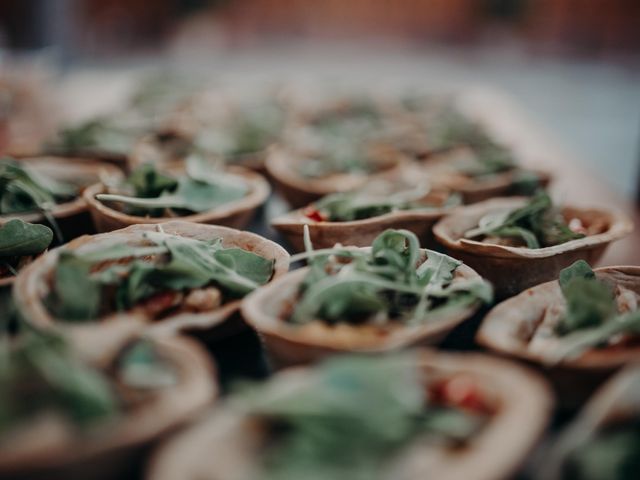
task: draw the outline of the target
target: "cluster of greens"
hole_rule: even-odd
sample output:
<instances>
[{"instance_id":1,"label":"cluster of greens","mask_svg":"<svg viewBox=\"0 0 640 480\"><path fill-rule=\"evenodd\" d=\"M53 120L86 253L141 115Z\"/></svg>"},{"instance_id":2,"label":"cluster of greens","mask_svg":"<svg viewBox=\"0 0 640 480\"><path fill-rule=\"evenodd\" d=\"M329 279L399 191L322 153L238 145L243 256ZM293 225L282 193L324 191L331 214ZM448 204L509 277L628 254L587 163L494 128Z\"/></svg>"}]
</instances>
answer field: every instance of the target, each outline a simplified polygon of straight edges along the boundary
<instances>
[{"instance_id":1,"label":"cluster of greens","mask_svg":"<svg viewBox=\"0 0 640 480\"><path fill-rule=\"evenodd\" d=\"M57 204L72 200L79 193L79 187L70 183L62 182L51 177L43 175L27 165L10 158L2 158L0 162L0 215L18 214L39 211L45 216L54 230L58 241L62 241L62 235L51 212L52 208Z\"/></svg>"},{"instance_id":2,"label":"cluster of greens","mask_svg":"<svg viewBox=\"0 0 640 480\"><path fill-rule=\"evenodd\" d=\"M31 420L46 412L57 412L75 425L85 428L115 416L126 406L124 400L119 397L114 380L131 389L150 390L161 388L175 383L175 372L159 354L153 344L144 340L135 342L129 346L117 357L114 367L114 379L81 361L66 341L55 332L36 329L21 322L23 329L17 337L11 338L6 335L0 338L0 434Z\"/></svg>"},{"instance_id":3,"label":"cluster of greens","mask_svg":"<svg viewBox=\"0 0 640 480\"><path fill-rule=\"evenodd\" d=\"M133 128L129 125L123 125L120 119L116 116L104 116L92 118L60 130L56 139L48 147L51 151L70 155L88 152L102 152L115 155L128 155L135 142L136 138L145 131L140 128Z\"/></svg>"},{"instance_id":4,"label":"cluster of greens","mask_svg":"<svg viewBox=\"0 0 640 480\"><path fill-rule=\"evenodd\" d=\"M95 197L102 202L115 202L123 205L125 212L134 215L158 217L187 215L197 212L208 211L241 199L248 193L249 187L241 178L226 173L220 169L211 168L211 164L206 162L203 157L192 155L187 158L185 173L176 177L162 173L153 164L143 164L131 174L120 187L128 194L99 194Z\"/></svg>"},{"instance_id":5,"label":"cluster of greens","mask_svg":"<svg viewBox=\"0 0 640 480\"><path fill-rule=\"evenodd\" d=\"M631 480L637 478L637 474L640 469L640 457L638 453L640 449L640 421L637 417L624 423L616 422L600 431L592 438L582 444L574 451L570 455L565 463L563 470L563 478L569 478L579 480Z\"/></svg>"},{"instance_id":6,"label":"cluster of greens","mask_svg":"<svg viewBox=\"0 0 640 480\"><path fill-rule=\"evenodd\" d=\"M41 253L48 248L53 238L53 234L52 230L43 225L27 223L19 219L13 219L0 226L0 279L8 274L16 275L22 261L26 258L37 255Z\"/></svg>"},{"instance_id":7,"label":"cluster of greens","mask_svg":"<svg viewBox=\"0 0 640 480\"><path fill-rule=\"evenodd\" d=\"M313 205L313 210L317 212L321 218L330 221L350 221L374 217L401 210L420 210L449 207L458 204L460 200L458 195L451 195L443 202L433 202L428 199L429 185L419 185L415 187L384 194L375 192L366 187L357 191L333 193L324 197Z\"/></svg>"},{"instance_id":8,"label":"cluster of greens","mask_svg":"<svg viewBox=\"0 0 640 480\"><path fill-rule=\"evenodd\" d=\"M566 311L557 326L556 330L563 340L562 348L557 353L558 360L579 355L588 349L606 345L610 340L618 335L640 335L640 310L619 314L615 298L614 285L604 280L598 279L589 265L584 260L580 260L560 272L559 283L566 302Z\"/></svg>"},{"instance_id":9,"label":"cluster of greens","mask_svg":"<svg viewBox=\"0 0 640 480\"><path fill-rule=\"evenodd\" d=\"M584 234L575 232L570 229L561 213L553 204L551 199L545 191L540 191L530 199L526 205L513 211L489 213L480 219L477 227L466 232L464 236L470 239L481 237L493 237L506 238L523 241L528 248L534 249L561 244L573 240L583 238Z\"/></svg>"},{"instance_id":10,"label":"cluster of greens","mask_svg":"<svg viewBox=\"0 0 640 480\"><path fill-rule=\"evenodd\" d=\"M59 318L66 321L89 321L114 311L124 311L157 294L169 291L182 291L214 285L228 298L239 298L267 282L273 274L273 261L239 248L224 248L219 238L209 242L157 232L146 232L145 236L146 246L132 246L121 243L92 252L80 253L67 250L61 250L53 275L53 285L47 301L48 308Z\"/></svg>"},{"instance_id":11,"label":"cluster of greens","mask_svg":"<svg viewBox=\"0 0 640 480\"><path fill-rule=\"evenodd\" d=\"M430 314L448 309L459 309L480 301L491 303L492 291L490 285L479 279L453 282L454 272L462 263L439 252L421 249L416 234L405 230L386 230L375 239L370 250L334 248L314 251L311 247L307 229L305 233L306 252L292 257L292 261L308 258L309 272L301 284L298 300L288 321L299 325L319 318L329 323L344 322L355 323L369 321L374 318L377 323L396 321L412 324L418 324L428 321Z\"/></svg>"},{"instance_id":12,"label":"cluster of greens","mask_svg":"<svg viewBox=\"0 0 640 480\"><path fill-rule=\"evenodd\" d=\"M481 429L488 419L486 413L464 410L445 404L432 397L424 384L425 380L418 370L416 354L404 354L399 356L377 358L345 357L328 361L310 373L306 381L293 388L282 390L277 381L238 393L231 402L246 413L266 421L271 434L262 462L261 478L272 480L291 480L303 478L310 480L370 480L384 477L384 471L402 449L417 439L453 448L467 444Z\"/></svg>"}]
</instances>

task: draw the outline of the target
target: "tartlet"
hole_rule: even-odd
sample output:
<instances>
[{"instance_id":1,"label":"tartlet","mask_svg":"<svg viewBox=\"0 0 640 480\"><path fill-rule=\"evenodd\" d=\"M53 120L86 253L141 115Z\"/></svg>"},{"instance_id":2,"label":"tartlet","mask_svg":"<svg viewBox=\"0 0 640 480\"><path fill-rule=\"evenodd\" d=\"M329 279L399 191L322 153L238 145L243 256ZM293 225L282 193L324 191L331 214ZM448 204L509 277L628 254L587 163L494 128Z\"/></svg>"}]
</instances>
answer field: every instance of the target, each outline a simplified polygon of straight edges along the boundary
<instances>
[{"instance_id":1,"label":"tartlet","mask_svg":"<svg viewBox=\"0 0 640 480\"><path fill-rule=\"evenodd\" d=\"M441 308L425 306L425 311L417 312L418 306L407 298L396 304L376 307L364 314L352 315L351 322L342 317L349 316L348 309L329 320L322 316L323 306L315 308L316 313L301 313L295 306L303 305L304 295L309 294L309 286L302 290L308 281L322 269L328 271L327 278L313 280L311 285L321 285L323 280L340 277L341 270L352 262L369 262L373 265L380 261L374 248L343 248L324 264L311 266L292 271L270 284L255 290L243 300L241 308L244 320L258 332L273 364L278 367L309 363L334 354L349 352L379 353L402 349L414 345L426 345L438 343L455 327L472 316L484 302L490 302L491 291L475 271L455 260L432 251L419 249L419 257L413 269L414 275L421 271L432 271L433 284L428 286L435 288L437 282L442 281L441 288L469 295L460 303L447 305L446 302L455 300L446 296L438 298L445 301ZM399 241L399 235L412 236L410 232L388 230L377 238L386 237L389 243ZM355 282L364 288L364 283L378 284L378 279L364 281L361 272ZM324 300L338 304L337 295L349 293L342 289ZM385 298L386 287L372 286L379 298ZM446 279L437 279L446 270L445 263L450 269ZM420 297L430 298L421 286ZM431 268L442 269L437 274ZM365 300L369 297L360 291ZM431 299L428 304L438 303ZM389 318L381 320L381 315Z\"/></svg>"},{"instance_id":2,"label":"tartlet","mask_svg":"<svg viewBox=\"0 0 640 480\"><path fill-rule=\"evenodd\" d=\"M369 246L378 235L388 228L405 229L415 233L423 246L430 247L435 246L431 228L435 223L459 204L459 197L438 183L432 184L429 178L418 170L408 167L371 177L365 186L352 192L334 194L319 201L277 217L271 221L271 225L286 238L295 251L303 251L303 230L308 225L311 240L316 248L329 248L336 244L359 246ZM404 196L411 195L411 199L406 201L406 206L390 206L391 212L368 214L362 218L349 220L328 218L321 206L327 200L353 196L368 196L373 203L388 201L394 194Z\"/></svg>"},{"instance_id":3,"label":"tartlet","mask_svg":"<svg viewBox=\"0 0 640 480\"><path fill-rule=\"evenodd\" d=\"M488 214L510 212L525 206L529 200L521 197L510 197L493 199L458 209L453 213L439 221L434 227L433 232L437 241L453 255L476 270L494 285L496 296L502 298L514 295L531 286L557 278L560 270L581 259L593 264L599 260L610 243L627 235L633 228L631 221L625 216L614 211L565 206L559 211L568 224L574 219L580 224L586 236L555 245L541 248L529 248L522 246L512 246L464 238L466 233L475 228L480 220Z\"/></svg>"},{"instance_id":4,"label":"tartlet","mask_svg":"<svg viewBox=\"0 0 640 480\"><path fill-rule=\"evenodd\" d=\"M531 190L536 187L546 188L551 181L551 175L544 171L523 169L514 164L514 165L502 171L486 175L475 176L461 171L455 166L456 158L464 158L468 153L468 149L464 147L459 147L443 152L433 153L420 162L423 168L437 180L462 195L464 203L471 204L497 197L501 197L527 193L521 190Z\"/></svg>"},{"instance_id":5,"label":"tartlet","mask_svg":"<svg viewBox=\"0 0 640 480\"><path fill-rule=\"evenodd\" d=\"M403 161L402 156L390 149L382 148L371 154L371 172L355 172L335 173L324 177L308 178L297 171L297 167L305 163L305 158L309 158L310 152L303 152L279 146L275 146L269 149L265 163L265 167L269 176L273 181L277 190L293 208L299 208L331 193L348 191L363 186L367 181L370 174L388 171L398 168Z\"/></svg>"},{"instance_id":6,"label":"tartlet","mask_svg":"<svg viewBox=\"0 0 640 480\"><path fill-rule=\"evenodd\" d=\"M553 331L554 327L565 314L567 305L560 283L554 280L528 289L518 295L503 302L488 313L477 332L477 342L482 346L496 353L521 360L536 366L546 372L553 381L563 405L569 408L580 404L589 393L614 372L626 364L640 360L640 348L633 341L612 345L602 348L591 348L570 356L561 355L563 346L562 337ZM596 278L610 283L615 286L614 293L617 303L627 298L633 303L633 296L640 298L640 267L622 266L595 269ZM532 338L536 343L532 345Z\"/></svg>"},{"instance_id":7,"label":"tartlet","mask_svg":"<svg viewBox=\"0 0 640 480\"><path fill-rule=\"evenodd\" d=\"M637 472L630 463L637 465L637 443L633 443L637 437L638 411L638 393L640 386L640 370L636 364L624 369L599 389L573 421L547 449L547 460L539 469L535 478L539 480L554 480L571 479L578 480L585 478L600 480L615 478L634 478Z\"/></svg>"},{"instance_id":8,"label":"tartlet","mask_svg":"<svg viewBox=\"0 0 640 480\"><path fill-rule=\"evenodd\" d=\"M108 187L102 183L94 184L85 190L83 196L88 205L93 221L98 232L107 232L138 224L158 224L177 218L184 221L227 226L233 228L242 228L250 222L257 210L268 198L270 191L269 183L259 174L242 167L230 166L224 168L225 174L230 175L244 184L247 189L246 194L238 200L234 200L207 211L188 213L175 217L161 216L157 217L129 214L116 208L119 202L104 202L95 197L108 192ZM167 173L177 176L182 174L184 167L174 167L166 169Z\"/></svg>"},{"instance_id":9,"label":"tartlet","mask_svg":"<svg viewBox=\"0 0 640 480\"><path fill-rule=\"evenodd\" d=\"M116 245L141 246L150 244L144 235L160 230L169 235L210 242L220 238L224 248L234 247L253 253L272 262L272 273L270 280L284 274L288 269L289 255L279 245L255 234L218 226L204 225L181 221L173 221L157 225L134 225L118 231L79 238L62 247L53 250L42 256L25 268L17 278L14 287L14 296L17 309L33 324L43 327L57 326L74 338L84 341L85 336L100 337L102 328L108 329L110 324L133 324L135 329L146 330L158 335L170 335L180 332L188 332L207 341L241 328L242 324L234 314L239 310L240 300L223 295L216 307L200 309L171 309L161 313L161 321L153 321L156 312L144 310L128 311L108 310L107 322L104 317L78 322L66 322L58 317L46 304L46 299L52 292L52 276L60 257L64 252L83 253L98 253ZM97 265L97 269L109 267L109 262ZM176 306L184 307L185 297ZM161 299L154 303L162 303Z\"/></svg>"},{"instance_id":10,"label":"tartlet","mask_svg":"<svg viewBox=\"0 0 640 480\"><path fill-rule=\"evenodd\" d=\"M460 376L479 386L480 392L495 408L482 428L459 449L435 442L431 443L426 437L412 439L379 467L380 478L408 479L423 478L435 478L449 480L464 478L484 479L508 478L515 473L544 430L548 420L552 403L551 396L544 382L533 373L514 364L480 355L442 354L419 349L405 359L407 370L417 369L420 383L427 389L431 380L445 382ZM146 478L156 480L180 478L187 480L197 479L243 480L247 478L264 478L259 459L266 449L278 443L268 435L269 424L259 416L252 416L236 404L228 402L198 425L169 441L158 449L152 458ZM269 384L274 395L286 396L313 378L317 370L298 368L279 373ZM345 384L350 393L360 384ZM366 403L380 400L365 394Z\"/></svg>"},{"instance_id":11,"label":"tartlet","mask_svg":"<svg viewBox=\"0 0 640 480\"><path fill-rule=\"evenodd\" d=\"M40 157L25 157L18 160L18 165L26 166L47 178L66 183L77 188L77 192L73 198L53 206L49 212L59 228L65 241L81 235L94 232L87 205L82 193L89 186L104 178L117 180L122 178L122 171L110 164L87 159L46 156ZM0 220L18 218L31 223L48 223L44 214L37 211L0 215Z\"/></svg>"},{"instance_id":12,"label":"tartlet","mask_svg":"<svg viewBox=\"0 0 640 480\"><path fill-rule=\"evenodd\" d=\"M27 480L85 478L108 479L129 476L139 469L148 449L177 428L192 420L216 398L215 370L205 351L191 341L183 338L159 339L149 343L172 374L172 382L162 382L142 388L123 382L118 366L121 359L135 344L135 336L108 351L103 351L98 362L89 364L103 373L118 389L120 410L114 416L84 427L76 426L71 419L51 411L32 418L11 428L0 437L3 446L0 452L0 475L4 478L18 478ZM94 346L101 349L105 346L98 341Z\"/></svg>"}]
</instances>

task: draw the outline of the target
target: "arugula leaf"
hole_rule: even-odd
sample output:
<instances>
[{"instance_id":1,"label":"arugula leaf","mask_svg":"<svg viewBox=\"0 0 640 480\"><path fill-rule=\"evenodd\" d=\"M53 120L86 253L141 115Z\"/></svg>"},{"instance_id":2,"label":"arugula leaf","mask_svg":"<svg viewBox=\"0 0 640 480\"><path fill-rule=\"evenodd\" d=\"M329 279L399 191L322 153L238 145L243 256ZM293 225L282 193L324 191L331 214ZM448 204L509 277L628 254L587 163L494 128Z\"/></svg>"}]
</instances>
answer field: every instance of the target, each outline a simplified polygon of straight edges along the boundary
<instances>
[{"instance_id":1,"label":"arugula leaf","mask_svg":"<svg viewBox=\"0 0 640 480\"><path fill-rule=\"evenodd\" d=\"M52 240L53 236L53 232L47 226L36 224L30 224L18 219L13 219L0 226L0 258L19 256L27 256L36 255L43 252L48 247Z\"/></svg>"},{"instance_id":2,"label":"arugula leaf","mask_svg":"<svg viewBox=\"0 0 640 480\"><path fill-rule=\"evenodd\" d=\"M58 318L68 321L80 321L95 318L99 313L101 298L100 287L90 276L91 264L75 254L65 250L61 250L54 272L52 292L46 302L52 308Z\"/></svg>"},{"instance_id":3,"label":"arugula leaf","mask_svg":"<svg viewBox=\"0 0 640 480\"><path fill-rule=\"evenodd\" d=\"M310 269L299 290L299 298L288 321L301 324L320 319L330 323L339 322L363 322L375 316L376 322L387 322L395 320L413 323L421 323L427 321L432 310L448 305L452 308L459 308L468 302L491 299L490 289L478 287L477 282L453 283L454 273L461 263L445 255L430 251L421 251L417 237L413 233L405 230L386 230L373 241L370 253L337 248L317 252L309 251L298 255L293 259L310 258ZM345 258L351 258L351 262L345 262ZM428 258L423 259L424 252Z\"/></svg>"},{"instance_id":4,"label":"arugula leaf","mask_svg":"<svg viewBox=\"0 0 640 480\"><path fill-rule=\"evenodd\" d=\"M175 384L177 380L176 373L167 362L167 361L160 356L154 344L148 340L140 340L131 345L122 353L118 359L118 374L123 383L130 387L138 389L154 389L171 386Z\"/></svg>"},{"instance_id":5,"label":"arugula leaf","mask_svg":"<svg viewBox=\"0 0 640 480\"><path fill-rule=\"evenodd\" d=\"M52 150L70 154L91 150L99 150L116 154L125 155L129 153L137 137L144 131L140 128L122 127L116 118L99 116L64 128L59 131L57 137L48 147Z\"/></svg>"},{"instance_id":6,"label":"arugula leaf","mask_svg":"<svg viewBox=\"0 0 640 480\"><path fill-rule=\"evenodd\" d=\"M580 260L560 272L559 283L566 302L566 311L556 327L556 332L562 336L562 345L553 356L553 361L558 361L564 358L579 355L588 349L604 345L613 337L619 334L640 334L640 311L635 311L620 315L617 309L613 286L606 281L598 279L589 265L584 260Z\"/></svg>"},{"instance_id":7,"label":"arugula leaf","mask_svg":"<svg viewBox=\"0 0 640 480\"><path fill-rule=\"evenodd\" d=\"M526 243L528 248L540 248L559 244L584 237L584 235L570 230L561 214L554 206L548 194L540 190L527 204L508 213L500 212L493 212L480 219L478 226L465 232L464 237L469 238L492 236L508 238L520 238Z\"/></svg>"},{"instance_id":8,"label":"arugula leaf","mask_svg":"<svg viewBox=\"0 0 640 480\"><path fill-rule=\"evenodd\" d=\"M172 177L165 175L160 172L151 164L143 164L132 172L126 180L126 183L130 184L133 188L137 197L148 198L158 197L165 191L171 192L178 186L178 182Z\"/></svg>"}]
</instances>

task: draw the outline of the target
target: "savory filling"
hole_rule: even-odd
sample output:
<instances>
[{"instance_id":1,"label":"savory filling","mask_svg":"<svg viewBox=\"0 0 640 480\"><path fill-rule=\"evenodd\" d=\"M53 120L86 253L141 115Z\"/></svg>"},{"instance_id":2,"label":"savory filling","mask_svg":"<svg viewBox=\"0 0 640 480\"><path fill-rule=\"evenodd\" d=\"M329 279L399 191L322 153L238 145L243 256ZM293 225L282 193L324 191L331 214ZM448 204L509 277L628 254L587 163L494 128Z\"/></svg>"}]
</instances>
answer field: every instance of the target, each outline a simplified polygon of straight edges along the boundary
<instances>
[{"instance_id":1,"label":"savory filling","mask_svg":"<svg viewBox=\"0 0 640 480\"><path fill-rule=\"evenodd\" d=\"M636 340L640 332L640 294L620 284L616 284L606 279L598 278L588 264L582 259L560 272L559 283L565 303L564 307L557 310L551 309L541 321L529 342L530 350L544 352L553 361L576 357L593 348L610 348L623 347Z\"/></svg>"},{"instance_id":2,"label":"savory filling","mask_svg":"<svg viewBox=\"0 0 640 480\"><path fill-rule=\"evenodd\" d=\"M419 370L415 353L400 356L379 358L345 357L328 361L308 374L308 378L285 389L277 381L240 391L232 400L232 404L261 424L266 431L259 463L260 479L326 479L347 480L393 478L393 461L415 441L451 452L461 451L469 446L490 420L495 410L474 378L464 373L442 376L434 373L427 376Z\"/></svg>"},{"instance_id":3,"label":"savory filling","mask_svg":"<svg viewBox=\"0 0 640 480\"><path fill-rule=\"evenodd\" d=\"M53 234L52 230L43 225L27 223L19 219L13 219L0 226L0 279L10 277L16 275L18 271L32 260L34 256L38 255L48 248L53 238Z\"/></svg>"},{"instance_id":4,"label":"savory filling","mask_svg":"<svg viewBox=\"0 0 640 480\"><path fill-rule=\"evenodd\" d=\"M432 188L427 181L415 182L411 185L398 179L394 180L380 180L369 181L366 186L356 191L330 194L305 209L303 213L308 218L315 221L329 221L334 222L360 220L378 216L397 211L416 210L433 210L453 206L460 203L459 196L441 188Z\"/></svg>"},{"instance_id":5,"label":"savory filling","mask_svg":"<svg viewBox=\"0 0 640 480\"><path fill-rule=\"evenodd\" d=\"M26 425L37 418L52 414L61 417L78 428L87 428L136 408L141 408L158 390L176 384L178 374L150 341L136 341L125 347L105 371L98 370L81 361L64 339L56 334L25 327L24 332L14 339L5 338L0 344L3 365L0 371L0 444L12 430Z\"/></svg>"},{"instance_id":6,"label":"savory filling","mask_svg":"<svg viewBox=\"0 0 640 480\"><path fill-rule=\"evenodd\" d=\"M180 175L164 173L151 164L143 164L134 171L119 185L106 187L108 192L96 195L97 199L129 215L155 217L178 217L212 210L242 199L249 193L250 187L243 178L226 172L199 155L190 155L185 162L185 172Z\"/></svg>"},{"instance_id":7,"label":"savory filling","mask_svg":"<svg viewBox=\"0 0 640 480\"><path fill-rule=\"evenodd\" d=\"M150 320L162 319L169 315L190 312L196 313L213 311L230 300L240 298L269 281L273 274L274 261L240 248L223 246L221 239L204 241L157 232L146 232L138 245L119 243L85 252L62 250L50 278L50 291L45 302L51 313L63 321L91 321L118 312L127 311L141 315Z\"/></svg>"},{"instance_id":8,"label":"savory filling","mask_svg":"<svg viewBox=\"0 0 640 480\"><path fill-rule=\"evenodd\" d=\"M615 422L603 428L573 451L567 459L563 467L563 478L578 480L631 480L636 478L640 469L640 457L638 453L640 449L640 420L637 416L634 418Z\"/></svg>"},{"instance_id":9,"label":"savory filling","mask_svg":"<svg viewBox=\"0 0 640 480\"><path fill-rule=\"evenodd\" d=\"M463 309L477 302L490 302L492 295L490 285L478 278L470 279L456 278L455 273L461 262L438 252L421 249L416 235L406 230L386 230L375 239L370 250L339 248L312 251L307 229L305 233L306 252L292 257L292 261L308 258L309 271L300 285L297 299L282 315L287 322L298 326L311 325L320 322L324 325L370 325L379 330L385 330L400 325L416 326L428 322L432 315L451 310Z\"/></svg>"},{"instance_id":10,"label":"savory filling","mask_svg":"<svg viewBox=\"0 0 640 480\"><path fill-rule=\"evenodd\" d=\"M572 240L583 238L589 233L586 227L578 217L567 219L559 208L554 205L549 195L545 191L540 191L519 209L494 211L483 216L478 222L477 226L464 233L464 238L475 239L484 243L536 249L562 244Z\"/></svg>"}]
</instances>

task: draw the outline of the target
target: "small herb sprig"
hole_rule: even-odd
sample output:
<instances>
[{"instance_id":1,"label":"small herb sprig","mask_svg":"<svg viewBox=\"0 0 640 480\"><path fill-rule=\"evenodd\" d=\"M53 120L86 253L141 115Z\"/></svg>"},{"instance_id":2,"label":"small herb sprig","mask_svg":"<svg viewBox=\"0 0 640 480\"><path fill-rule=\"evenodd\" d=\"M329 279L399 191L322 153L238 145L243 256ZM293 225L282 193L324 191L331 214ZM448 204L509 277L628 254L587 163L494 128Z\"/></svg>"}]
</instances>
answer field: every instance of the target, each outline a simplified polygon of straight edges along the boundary
<instances>
[{"instance_id":1,"label":"small herb sprig","mask_svg":"<svg viewBox=\"0 0 640 480\"><path fill-rule=\"evenodd\" d=\"M27 223L19 219L13 219L0 226L0 274L3 268L13 275L17 274L18 265L23 258L38 255L48 248L53 238L53 234L52 230L43 225Z\"/></svg>"},{"instance_id":2,"label":"small herb sprig","mask_svg":"<svg viewBox=\"0 0 640 480\"><path fill-rule=\"evenodd\" d=\"M306 380L291 388L284 389L277 381L240 390L232 397L231 405L242 412L261 420L272 430L262 461L260 477L270 480L292 480L302 478L313 480L368 480L382 478L388 462L413 440L427 441L446 446L466 445L480 431L489 418L486 413L461 409L443 402L428 393L430 385L425 388L425 379L416 366L418 360L414 353L397 356L377 358L351 357L330 360L308 373Z\"/></svg>"},{"instance_id":3,"label":"small herb sprig","mask_svg":"<svg viewBox=\"0 0 640 480\"><path fill-rule=\"evenodd\" d=\"M48 307L60 319L70 321L90 321L108 312L128 310L140 302L158 293L169 291L183 291L213 284L222 290L228 298L240 298L269 280L273 273L273 261L243 249L223 247L220 238L209 242L157 232L149 232L144 235L148 245L135 247L119 243L101 250L84 254L65 250L61 251L53 276L52 290L47 300ZM113 262L111 266L96 271L96 267L105 262ZM125 265L120 260L129 260Z\"/></svg>"},{"instance_id":4,"label":"small herb sprig","mask_svg":"<svg viewBox=\"0 0 640 480\"><path fill-rule=\"evenodd\" d=\"M123 191L129 191L132 195L118 194L99 194L95 197L102 202L113 202L123 204L129 213L136 215L147 215L156 217L181 215L212 210L226 204L242 199L247 193L249 189L248 185L238 177L212 167L204 158L197 155L191 155L186 160L186 173L176 177L162 173L152 164L143 164L127 178L122 186Z\"/></svg>"},{"instance_id":5,"label":"small herb sprig","mask_svg":"<svg viewBox=\"0 0 640 480\"><path fill-rule=\"evenodd\" d=\"M584 260L580 260L560 272L559 282L566 304L566 310L555 330L562 340L561 347L554 356L553 361L576 357L583 353L588 349L606 345L611 339L618 335L640 335L640 311L636 310L621 314L618 313L614 292L614 286L607 281L599 279L588 264Z\"/></svg>"},{"instance_id":6,"label":"small herb sprig","mask_svg":"<svg viewBox=\"0 0 640 480\"><path fill-rule=\"evenodd\" d=\"M309 230L305 228L306 253L292 256L292 261L308 259L310 270L300 287L300 296L288 321L297 324L303 324L319 318L329 323L343 322L357 323L375 318L375 322L383 324L392 321L399 321L411 324L418 324L428 321L430 314L447 309L461 308L479 301L490 303L492 299L492 288L481 279L453 282L454 272L462 263L439 252L420 249L418 237L413 233L405 230L386 230L375 239L370 250L340 248L313 250L309 238Z\"/></svg>"},{"instance_id":7,"label":"small herb sprig","mask_svg":"<svg viewBox=\"0 0 640 480\"><path fill-rule=\"evenodd\" d=\"M553 204L551 199L545 191L540 191L529 200L527 204L520 208L510 211L502 211L495 213L489 213L480 219L477 227L465 232L464 237L471 239L482 237L491 237L510 238L525 241L527 248L536 249L561 244L573 240L583 238L584 234L575 232L570 229L561 213Z\"/></svg>"},{"instance_id":8,"label":"small herb sprig","mask_svg":"<svg viewBox=\"0 0 640 480\"><path fill-rule=\"evenodd\" d=\"M59 181L39 173L27 165L21 164L13 159L6 157L0 160L0 215L6 215L26 213L36 211L42 212L53 229L59 242L63 241L62 234L51 212L55 205L72 199L78 194L79 188L72 184Z\"/></svg>"}]
</instances>

